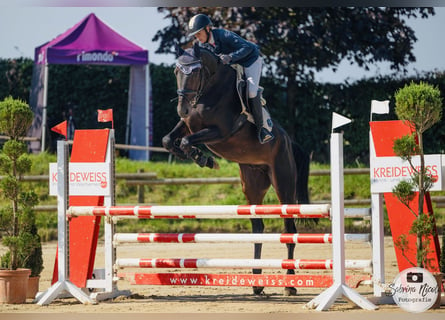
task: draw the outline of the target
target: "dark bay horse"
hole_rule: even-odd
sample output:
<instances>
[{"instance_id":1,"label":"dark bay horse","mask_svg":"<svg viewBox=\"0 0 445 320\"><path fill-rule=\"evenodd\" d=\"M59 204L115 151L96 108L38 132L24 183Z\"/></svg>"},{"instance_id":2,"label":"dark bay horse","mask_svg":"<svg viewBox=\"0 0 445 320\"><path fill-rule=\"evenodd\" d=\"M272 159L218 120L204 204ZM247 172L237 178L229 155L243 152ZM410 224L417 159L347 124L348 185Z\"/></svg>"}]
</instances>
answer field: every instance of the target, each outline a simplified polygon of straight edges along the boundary
<instances>
[{"instance_id":1,"label":"dark bay horse","mask_svg":"<svg viewBox=\"0 0 445 320\"><path fill-rule=\"evenodd\" d=\"M170 133L162 139L164 147L172 153L182 159L190 158L200 165L216 169L217 165L212 157L207 157L195 146L203 144L216 155L239 164L243 192L249 205L261 204L267 191L272 185L281 204L309 203L308 194L309 157L288 135L275 121L273 128L274 140L265 144L260 144L257 137L255 125L247 121L245 116L241 114L241 101L236 89L236 72L232 67L222 64L219 58L210 51L196 45L186 50L180 49L175 74L177 79L178 95L177 111L181 119ZM263 219L253 218L251 222L253 233L262 233L264 229ZM284 222L285 233L296 233L295 219L287 218ZM254 244L254 259L260 259L262 244ZM287 244L288 252L288 259L293 259L295 244ZM285 288L285 295L296 295L296 288ZM253 287L254 293L259 294L263 292L263 287ZM294 274L294 270L287 270L287 274ZM254 273L261 273L261 270L253 270Z\"/></svg>"}]
</instances>

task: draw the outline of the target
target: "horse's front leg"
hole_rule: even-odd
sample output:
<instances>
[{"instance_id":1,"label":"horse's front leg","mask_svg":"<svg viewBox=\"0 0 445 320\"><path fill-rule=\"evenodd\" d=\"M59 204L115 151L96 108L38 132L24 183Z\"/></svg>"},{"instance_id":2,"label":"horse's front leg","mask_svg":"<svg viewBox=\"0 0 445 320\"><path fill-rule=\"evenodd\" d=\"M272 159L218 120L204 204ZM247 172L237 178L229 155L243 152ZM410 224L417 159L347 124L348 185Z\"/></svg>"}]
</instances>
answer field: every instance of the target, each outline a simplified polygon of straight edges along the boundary
<instances>
[{"instance_id":1,"label":"horse's front leg","mask_svg":"<svg viewBox=\"0 0 445 320\"><path fill-rule=\"evenodd\" d=\"M180 120L172 130L172 131L162 138L162 142L163 146L170 152L174 155L183 160L191 159L200 166L202 167L206 166L210 168L218 168L218 164L214 160L212 157L207 157L203 155L202 151L192 145L190 148L181 148L181 144L183 140L190 132L184 121Z\"/></svg>"},{"instance_id":2,"label":"horse's front leg","mask_svg":"<svg viewBox=\"0 0 445 320\"><path fill-rule=\"evenodd\" d=\"M186 136L183 136L181 141L180 148L185 152L189 152L192 147L200 144L210 144L215 143L222 140L221 133L217 127L208 127Z\"/></svg>"},{"instance_id":3,"label":"horse's front leg","mask_svg":"<svg viewBox=\"0 0 445 320\"><path fill-rule=\"evenodd\" d=\"M202 167L206 166L210 168L216 169L220 168L217 163L212 156L207 157L202 153L203 152L194 146L201 144L214 143L219 141L222 139L221 135L219 131L216 127L212 127L203 129L195 133L182 137L181 142L179 148L192 159L196 163Z\"/></svg>"},{"instance_id":4,"label":"horse's front leg","mask_svg":"<svg viewBox=\"0 0 445 320\"><path fill-rule=\"evenodd\" d=\"M181 139L189 133L189 131L184 121L180 120L172 130L166 135L162 139L163 147L176 156L183 160L187 159L188 155L180 148Z\"/></svg>"}]
</instances>

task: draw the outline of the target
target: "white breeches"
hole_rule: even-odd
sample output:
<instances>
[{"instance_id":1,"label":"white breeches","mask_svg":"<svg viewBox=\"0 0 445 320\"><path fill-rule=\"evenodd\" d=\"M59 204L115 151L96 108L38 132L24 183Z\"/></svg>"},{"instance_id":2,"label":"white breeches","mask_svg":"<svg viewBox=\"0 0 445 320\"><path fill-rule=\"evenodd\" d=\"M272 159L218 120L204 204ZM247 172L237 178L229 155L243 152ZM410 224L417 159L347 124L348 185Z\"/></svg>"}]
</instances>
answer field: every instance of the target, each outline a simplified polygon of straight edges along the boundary
<instances>
[{"instance_id":1,"label":"white breeches","mask_svg":"<svg viewBox=\"0 0 445 320\"><path fill-rule=\"evenodd\" d=\"M263 58L259 57L258 58L251 66L247 67L244 68L248 84L248 88L249 98L254 98L257 96L261 75Z\"/></svg>"}]
</instances>

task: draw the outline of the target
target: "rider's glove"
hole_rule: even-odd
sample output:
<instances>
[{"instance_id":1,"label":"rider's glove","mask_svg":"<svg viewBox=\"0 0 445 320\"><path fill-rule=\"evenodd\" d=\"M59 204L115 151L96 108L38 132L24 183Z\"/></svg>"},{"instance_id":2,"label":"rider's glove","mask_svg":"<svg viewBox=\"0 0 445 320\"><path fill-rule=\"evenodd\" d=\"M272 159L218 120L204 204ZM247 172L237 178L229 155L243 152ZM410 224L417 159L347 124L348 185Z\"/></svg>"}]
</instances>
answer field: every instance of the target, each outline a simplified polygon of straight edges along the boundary
<instances>
[{"instance_id":1,"label":"rider's glove","mask_svg":"<svg viewBox=\"0 0 445 320\"><path fill-rule=\"evenodd\" d=\"M231 58L230 55L228 55L222 54L224 55L220 55L220 58L224 65L225 64L229 64L231 62Z\"/></svg>"}]
</instances>

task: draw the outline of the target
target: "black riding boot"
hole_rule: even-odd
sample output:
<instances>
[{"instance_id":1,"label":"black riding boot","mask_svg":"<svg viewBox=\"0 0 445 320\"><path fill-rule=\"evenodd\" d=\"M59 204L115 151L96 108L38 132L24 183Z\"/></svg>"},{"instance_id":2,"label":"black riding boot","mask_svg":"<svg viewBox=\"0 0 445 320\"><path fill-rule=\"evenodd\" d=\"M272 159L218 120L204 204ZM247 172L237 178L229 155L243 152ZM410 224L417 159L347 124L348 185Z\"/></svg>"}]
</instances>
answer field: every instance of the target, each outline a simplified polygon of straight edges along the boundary
<instances>
[{"instance_id":1,"label":"black riding boot","mask_svg":"<svg viewBox=\"0 0 445 320\"><path fill-rule=\"evenodd\" d=\"M249 98L249 104L251 108L251 110L257 129L258 138L260 143L263 144L270 141L275 138L274 137L272 131L267 128L264 124L263 120L263 107L261 103L261 98L259 93L255 98Z\"/></svg>"}]
</instances>

